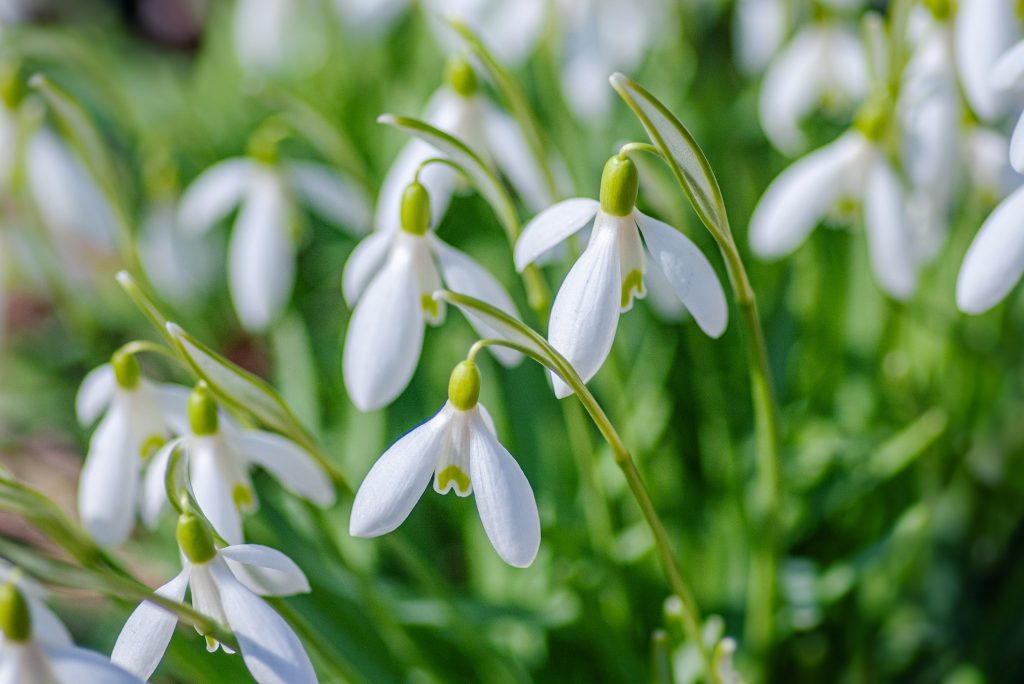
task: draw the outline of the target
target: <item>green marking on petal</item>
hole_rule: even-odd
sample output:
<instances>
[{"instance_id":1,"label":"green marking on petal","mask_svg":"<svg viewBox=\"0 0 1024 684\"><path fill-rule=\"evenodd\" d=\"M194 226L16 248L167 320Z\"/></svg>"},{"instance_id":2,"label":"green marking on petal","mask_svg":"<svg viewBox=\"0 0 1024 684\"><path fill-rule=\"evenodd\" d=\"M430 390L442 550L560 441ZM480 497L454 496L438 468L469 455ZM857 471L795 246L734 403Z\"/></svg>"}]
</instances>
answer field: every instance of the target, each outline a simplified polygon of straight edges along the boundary
<instances>
[{"instance_id":1,"label":"green marking on petal","mask_svg":"<svg viewBox=\"0 0 1024 684\"><path fill-rule=\"evenodd\" d=\"M470 485L470 477L461 469L455 465L449 465L436 474L440 491L445 491L450 483L454 482L457 492L461 494L465 494L469 491Z\"/></svg>"},{"instance_id":2,"label":"green marking on petal","mask_svg":"<svg viewBox=\"0 0 1024 684\"><path fill-rule=\"evenodd\" d=\"M632 293L635 289L637 296L644 292L643 285L642 272L634 268L626 277L622 283L621 298L620 307L627 307L632 297Z\"/></svg>"},{"instance_id":3,"label":"green marking on petal","mask_svg":"<svg viewBox=\"0 0 1024 684\"><path fill-rule=\"evenodd\" d=\"M146 460L159 450L164 445L166 441L162 435L152 434L142 444L140 448L140 458Z\"/></svg>"},{"instance_id":4,"label":"green marking on petal","mask_svg":"<svg viewBox=\"0 0 1024 684\"><path fill-rule=\"evenodd\" d=\"M421 308L432 318L438 318L440 315L440 303L434 299L432 295L428 294L423 294L421 297Z\"/></svg>"},{"instance_id":5,"label":"green marking on petal","mask_svg":"<svg viewBox=\"0 0 1024 684\"><path fill-rule=\"evenodd\" d=\"M216 650L218 641L212 637L208 635L203 635L206 641L207 649L208 651L212 652Z\"/></svg>"},{"instance_id":6,"label":"green marking on petal","mask_svg":"<svg viewBox=\"0 0 1024 684\"><path fill-rule=\"evenodd\" d=\"M245 484L236 484L232 490L232 498L236 507L240 510L251 508L253 501L252 491Z\"/></svg>"}]
</instances>

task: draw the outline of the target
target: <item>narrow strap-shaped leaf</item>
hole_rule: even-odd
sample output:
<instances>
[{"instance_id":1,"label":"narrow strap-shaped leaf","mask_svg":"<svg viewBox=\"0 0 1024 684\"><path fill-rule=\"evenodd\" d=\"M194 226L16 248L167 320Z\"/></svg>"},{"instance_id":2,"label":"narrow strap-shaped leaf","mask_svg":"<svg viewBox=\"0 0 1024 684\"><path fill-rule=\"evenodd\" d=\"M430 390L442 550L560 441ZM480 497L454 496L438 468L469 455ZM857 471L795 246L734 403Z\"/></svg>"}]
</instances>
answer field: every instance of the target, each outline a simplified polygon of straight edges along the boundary
<instances>
[{"instance_id":1,"label":"narrow strap-shaped leaf","mask_svg":"<svg viewBox=\"0 0 1024 684\"><path fill-rule=\"evenodd\" d=\"M704 154L684 125L652 94L621 73L615 73L610 78L611 84L640 120L652 142L661 151L698 215L717 240L732 239L723 197L717 180Z\"/></svg>"}]
</instances>

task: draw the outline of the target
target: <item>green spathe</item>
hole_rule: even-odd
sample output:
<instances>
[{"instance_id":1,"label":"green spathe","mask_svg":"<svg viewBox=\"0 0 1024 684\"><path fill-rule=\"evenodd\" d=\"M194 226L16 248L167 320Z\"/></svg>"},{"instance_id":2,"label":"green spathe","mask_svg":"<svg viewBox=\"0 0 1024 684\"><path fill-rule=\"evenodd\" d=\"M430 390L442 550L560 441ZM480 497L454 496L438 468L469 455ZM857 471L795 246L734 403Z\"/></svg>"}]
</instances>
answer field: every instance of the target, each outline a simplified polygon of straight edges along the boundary
<instances>
[{"instance_id":1,"label":"green spathe","mask_svg":"<svg viewBox=\"0 0 1024 684\"><path fill-rule=\"evenodd\" d=\"M425 187L418 182L414 181L407 186L403 193L401 203L401 227L407 233L420 236L426 234L430 227L431 217L430 197Z\"/></svg>"},{"instance_id":2,"label":"green spathe","mask_svg":"<svg viewBox=\"0 0 1024 684\"><path fill-rule=\"evenodd\" d=\"M111 359L111 363L118 386L124 389L133 389L138 383L141 376L141 370L138 362L132 353L119 350L112 355Z\"/></svg>"},{"instance_id":3,"label":"green spathe","mask_svg":"<svg viewBox=\"0 0 1024 684\"><path fill-rule=\"evenodd\" d=\"M188 417L192 433L199 436L216 434L218 427L218 406L216 401L212 396L208 387L204 381L200 381L190 395L188 402Z\"/></svg>"},{"instance_id":4,"label":"green spathe","mask_svg":"<svg viewBox=\"0 0 1024 684\"><path fill-rule=\"evenodd\" d=\"M206 563L216 556L216 549L212 535L206 523L192 512L185 512L179 516L176 531L176 537L180 548L192 563Z\"/></svg>"},{"instance_id":5,"label":"green spathe","mask_svg":"<svg viewBox=\"0 0 1024 684\"><path fill-rule=\"evenodd\" d=\"M25 642L31 638L32 627L29 606L23 594L13 582L6 582L0 589L0 630L5 638L15 642Z\"/></svg>"},{"instance_id":6,"label":"green spathe","mask_svg":"<svg viewBox=\"0 0 1024 684\"><path fill-rule=\"evenodd\" d=\"M639 175L634 163L627 157L623 155L615 155L608 160L604 167L601 181L599 198L602 211L613 216L629 216L635 208L639 184Z\"/></svg>"},{"instance_id":7,"label":"green spathe","mask_svg":"<svg viewBox=\"0 0 1024 684\"><path fill-rule=\"evenodd\" d=\"M474 362L466 360L459 363L452 372L449 383L449 400L454 407L463 411L469 410L477 405L480 392L480 373Z\"/></svg>"}]
</instances>

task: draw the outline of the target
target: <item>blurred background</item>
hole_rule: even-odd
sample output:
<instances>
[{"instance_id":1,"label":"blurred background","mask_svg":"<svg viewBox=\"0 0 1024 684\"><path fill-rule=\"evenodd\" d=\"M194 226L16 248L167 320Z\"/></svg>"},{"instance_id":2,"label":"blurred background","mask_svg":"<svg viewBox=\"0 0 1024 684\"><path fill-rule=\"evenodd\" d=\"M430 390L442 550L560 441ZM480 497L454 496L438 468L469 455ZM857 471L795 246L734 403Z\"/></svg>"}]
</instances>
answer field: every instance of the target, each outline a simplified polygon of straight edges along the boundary
<instances>
[{"instance_id":1,"label":"blurred background","mask_svg":"<svg viewBox=\"0 0 1024 684\"><path fill-rule=\"evenodd\" d=\"M341 349L350 312L341 295L341 269L359 237L308 211L296 215L297 279L287 310L264 334L245 333L231 305L223 260L232 220L222 221L199 243L152 229L152 212L174 203L201 172L219 161L252 153L255 133L280 124L279 156L328 165L373 198L406 137L375 122L381 112L420 116L462 43L437 18L461 11L524 88L549 146L564 162L568 196L596 196L602 164L623 142L647 138L605 79L621 69L661 98L693 132L715 170L759 300L781 409L784 544L773 646L763 655L745 649L744 626L750 541L746 519L755 477L750 389L737 310L719 341L643 302L622 318L612 355L591 386L637 458L703 611L738 642L737 667L748 681L981 683L1024 681L1024 378L1021 362L1024 305L1018 291L988 314L967 318L954 307L955 274L977 228L999 198L962 188L946 243L907 302L889 300L872 278L861 229L819 230L787 260L764 264L747 255L747 222L760 195L791 159L772 148L758 123L759 75L738 65L736 8L729 1L532 3L326 0L1 0L0 77L5 111L0 132L0 314L0 463L74 515L77 477L90 435L75 419L74 396L82 377L128 340L156 336L112 278L123 267L144 275L173 319L230 359L272 382L350 480L357 484L388 444L435 412L445 398L448 374L476 337L459 315L430 330L411 386L387 409L363 415L351 405L342 382ZM282 549L306 571L314 593L287 600L347 665L350 680L365 682L634 682L654 680L667 652L674 682L697 681L700 663L685 642L646 526L596 430L577 426L573 439L541 368L529 362L509 371L483 356L484 401L535 490L544 527L540 556L528 570L506 567L492 551L470 500L427 495L396 534L416 563L398 562L395 547L347 536L349 500L320 515L257 476L261 512L245 521L248 540ZM456 196L437 233L484 264L502 281L535 327L500 227L486 202L468 192ZM95 125L111 160L113 184L98 183L93 167L63 135L28 79L39 72L73 97ZM722 258L663 164L643 164L640 208L680 228L702 247L725 282ZM108 654L131 605L58 589L54 604L81 643ZM153 682L248 681L239 658L205 652L204 641L182 628ZM169 521L155 535L139 531L117 555L151 587L164 583L179 567ZM835 138L852 120L855 108L839 103L801 122L812 149ZM0 514L1 534L51 552L53 544L17 517ZM154 356L143 363L151 378L189 382L178 369ZM855 28L867 7L827 8L803 13L827 12ZM42 129L60 146L47 157L28 142ZM545 269L554 289L572 263L570 259Z\"/></svg>"}]
</instances>

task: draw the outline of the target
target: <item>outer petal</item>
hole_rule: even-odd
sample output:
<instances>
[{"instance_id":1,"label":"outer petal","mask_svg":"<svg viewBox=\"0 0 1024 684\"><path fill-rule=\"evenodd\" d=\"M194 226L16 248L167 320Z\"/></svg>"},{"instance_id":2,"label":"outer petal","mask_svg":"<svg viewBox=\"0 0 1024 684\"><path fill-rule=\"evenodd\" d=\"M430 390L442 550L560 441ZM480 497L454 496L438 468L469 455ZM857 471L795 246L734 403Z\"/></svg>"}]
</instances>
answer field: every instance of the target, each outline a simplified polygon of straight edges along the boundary
<instances>
[{"instance_id":1,"label":"outer petal","mask_svg":"<svg viewBox=\"0 0 1024 684\"><path fill-rule=\"evenodd\" d=\"M781 46L786 34L786 6L779 0L740 0L736 5L736 10L733 16L733 32L737 61L745 72L749 75L757 74L765 68Z\"/></svg>"},{"instance_id":2,"label":"outer petal","mask_svg":"<svg viewBox=\"0 0 1024 684\"><path fill-rule=\"evenodd\" d=\"M347 306L352 307L356 303L366 286L379 271L385 263L391 243L393 233L382 231L376 231L360 241L350 255L344 267L342 281L343 293Z\"/></svg>"},{"instance_id":3,"label":"outer petal","mask_svg":"<svg viewBox=\"0 0 1024 684\"><path fill-rule=\"evenodd\" d=\"M274 433L255 430L239 430L232 431L231 440L235 451L249 461L267 470L284 486L294 493L308 499L319 506L326 507L333 505L335 498L335 493L330 480L320 465L304 450L291 441Z\"/></svg>"},{"instance_id":4,"label":"outer petal","mask_svg":"<svg viewBox=\"0 0 1024 684\"><path fill-rule=\"evenodd\" d=\"M251 544L242 544L223 548L218 552L227 562L233 573L240 582L252 591L261 595L284 596L309 592L310 588L307 578L295 562L285 554L266 546Z\"/></svg>"},{"instance_id":5,"label":"outer petal","mask_svg":"<svg viewBox=\"0 0 1024 684\"><path fill-rule=\"evenodd\" d=\"M98 684L139 684L140 678L116 665L99 653L71 646L61 646L49 644L40 644L40 648L59 684L82 684L86 682Z\"/></svg>"},{"instance_id":6,"label":"outer petal","mask_svg":"<svg viewBox=\"0 0 1024 684\"><path fill-rule=\"evenodd\" d=\"M520 235L515 247L514 260L517 270L521 272L544 253L584 227L596 214L600 205L596 200L585 198L573 198L558 203L542 212L531 220Z\"/></svg>"},{"instance_id":7,"label":"outer petal","mask_svg":"<svg viewBox=\"0 0 1024 684\"><path fill-rule=\"evenodd\" d=\"M252 182L235 225L229 248L229 277L232 299L242 325L250 332L262 332L272 323L287 303L294 283L295 269L295 249L292 238L291 207L280 179L272 172L264 171Z\"/></svg>"},{"instance_id":8,"label":"outer petal","mask_svg":"<svg viewBox=\"0 0 1024 684\"><path fill-rule=\"evenodd\" d=\"M416 271L413 267L411 249L403 245L396 245L386 265L371 282L353 313L346 336L343 364L345 383L352 401L360 410L367 411L382 407L399 395L411 379L420 355L424 331L424 314L420 299ZM397 239L402 240L406 235L399 235Z\"/></svg>"},{"instance_id":9,"label":"outer petal","mask_svg":"<svg viewBox=\"0 0 1024 684\"><path fill-rule=\"evenodd\" d=\"M917 261L910 238L905 207L905 197L899 180L887 161L881 157L873 163L867 179L864 202L864 215L871 261L876 276L885 291L897 299L907 299L914 293L917 277Z\"/></svg>"},{"instance_id":10,"label":"outer petal","mask_svg":"<svg viewBox=\"0 0 1024 684\"><path fill-rule=\"evenodd\" d=\"M860 134L849 133L834 142L798 160L779 175L769 186L756 207L751 218L749 239L754 253L763 258L776 258L788 254L801 244L848 188L847 177L868 144Z\"/></svg>"},{"instance_id":11,"label":"outer petal","mask_svg":"<svg viewBox=\"0 0 1024 684\"><path fill-rule=\"evenodd\" d=\"M183 195L178 210L178 222L183 231L195 233L205 232L231 212L241 199L255 166L251 160L246 158L235 158L220 162L212 166L195 179Z\"/></svg>"},{"instance_id":12,"label":"outer petal","mask_svg":"<svg viewBox=\"0 0 1024 684\"><path fill-rule=\"evenodd\" d=\"M148 207L141 223L138 235L138 251L145 272L159 293L181 307L189 306L210 289L223 260L219 242L207 237L185 232L178 225L178 210L174 201L162 200Z\"/></svg>"},{"instance_id":13,"label":"outer petal","mask_svg":"<svg viewBox=\"0 0 1024 684\"><path fill-rule=\"evenodd\" d=\"M76 412L81 425L91 425L109 405L115 392L116 382L113 370L110 364L103 364L87 374L83 380L76 397Z\"/></svg>"},{"instance_id":14,"label":"outer petal","mask_svg":"<svg viewBox=\"0 0 1024 684\"><path fill-rule=\"evenodd\" d=\"M816 104L821 94L823 72L826 67L824 54L829 32L821 26L809 26L796 35L766 70L759 97L759 116L762 129L775 147L789 154L795 154L805 147L806 139L799 126L801 120Z\"/></svg>"},{"instance_id":15,"label":"outer petal","mask_svg":"<svg viewBox=\"0 0 1024 684\"><path fill-rule=\"evenodd\" d=\"M537 506L530 484L516 461L487 428L478 412L470 417L470 469L478 511L485 530L494 548L505 562L517 568L531 565L538 552L540 540L540 526Z\"/></svg>"},{"instance_id":16,"label":"outer petal","mask_svg":"<svg viewBox=\"0 0 1024 684\"><path fill-rule=\"evenodd\" d=\"M432 419L409 432L387 450L373 466L357 491L353 505L349 528L350 535L360 537L372 537L385 534L397 528L407 517L421 496L430 480L437 462L439 449L453 410L446 404Z\"/></svg>"},{"instance_id":17,"label":"outer petal","mask_svg":"<svg viewBox=\"0 0 1024 684\"><path fill-rule=\"evenodd\" d=\"M79 480L79 513L83 524L90 534L101 546L110 547L118 545L128 537L134 524L141 457L134 448L133 432L130 423L131 417L126 409L115 402L93 435L87 457Z\"/></svg>"},{"instance_id":18,"label":"outer petal","mask_svg":"<svg viewBox=\"0 0 1024 684\"><path fill-rule=\"evenodd\" d=\"M1014 129L1010 143L1009 156L1012 167L1019 173L1024 173L1024 113L1022 113Z\"/></svg>"},{"instance_id":19,"label":"outer petal","mask_svg":"<svg viewBox=\"0 0 1024 684\"><path fill-rule=\"evenodd\" d=\"M511 298L500 283L483 267L467 255L435 237L431 242L439 261L444 281L449 289L455 292L468 295L490 304L513 317L519 319L519 314ZM522 354L510 349L499 347L489 347L490 351L506 366L514 366L522 360ZM493 329L481 324L478 319L468 319L482 337L500 337L499 333Z\"/></svg>"},{"instance_id":20,"label":"outer petal","mask_svg":"<svg viewBox=\"0 0 1024 684\"><path fill-rule=\"evenodd\" d=\"M167 495L165 486L167 469L172 452L182 446L183 438L178 438L167 442L150 460L143 481L143 489L140 504L140 513L144 524L150 529L155 529L161 515L168 506Z\"/></svg>"},{"instance_id":21,"label":"outer petal","mask_svg":"<svg viewBox=\"0 0 1024 684\"><path fill-rule=\"evenodd\" d=\"M599 214L590 243L564 280L553 304L549 324L549 341L574 367L585 383L589 381L602 365L610 350L614 339L620 310L621 286L616 219ZM561 398L571 394L570 388L557 375L551 373L556 395Z\"/></svg>"},{"instance_id":22,"label":"outer petal","mask_svg":"<svg viewBox=\"0 0 1024 684\"><path fill-rule=\"evenodd\" d=\"M315 212L353 235L362 235L370 231L371 211L369 198L357 185L325 165L308 162L289 162L285 168L291 185L304 202Z\"/></svg>"},{"instance_id":23,"label":"outer petal","mask_svg":"<svg viewBox=\"0 0 1024 684\"><path fill-rule=\"evenodd\" d=\"M152 395L157 405L158 409L170 432L177 435L186 435L190 433L187 411L187 404L192 388L181 385L166 383L151 383Z\"/></svg>"},{"instance_id":24,"label":"outer petal","mask_svg":"<svg viewBox=\"0 0 1024 684\"><path fill-rule=\"evenodd\" d=\"M243 659L249 671L259 684L297 684L316 683L317 679L311 663L300 641L288 625L274 610L237 580L225 564L213 562L210 566L228 624L238 639Z\"/></svg>"},{"instance_id":25,"label":"outer petal","mask_svg":"<svg viewBox=\"0 0 1024 684\"><path fill-rule=\"evenodd\" d=\"M664 223L636 211L636 218L656 268L660 269L679 298L704 332L717 339L724 331L728 320L728 309L723 288L710 262L695 244L679 231Z\"/></svg>"},{"instance_id":26,"label":"outer petal","mask_svg":"<svg viewBox=\"0 0 1024 684\"><path fill-rule=\"evenodd\" d=\"M232 489L236 483L234 473L225 461L230 455L218 452L224 447L212 441L215 437L193 438L189 452L190 482L197 502L201 510L219 534L231 544L243 543L243 534L241 517L232 495Z\"/></svg>"},{"instance_id":27,"label":"outer petal","mask_svg":"<svg viewBox=\"0 0 1024 684\"><path fill-rule=\"evenodd\" d=\"M956 294L958 307L966 313L975 314L983 313L1001 301L1018 282L1024 272L1024 231L1020 230L1024 220L1024 186L1005 199L986 219L965 256L958 278Z\"/></svg>"},{"instance_id":28,"label":"outer petal","mask_svg":"<svg viewBox=\"0 0 1024 684\"><path fill-rule=\"evenodd\" d=\"M40 643L45 643L69 646L73 644L72 637L63 623L41 600L30 597L28 601L34 639Z\"/></svg>"},{"instance_id":29,"label":"outer petal","mask_svg":"<svg viewBox=\"0 0 1024 684\"><path fill-rule=\"evenodd\" d=\"M544 173L537 163L533 155L518 123L511 117L493 106L487 106L484 115L484 134L487 138L488 148L496 164L528 206L535 212L551 205L554 200L545 184Z\"/></svg>"},{"instance_id":30,"label":"outer petal","mask_svg":"<svg viewBox=\"0 0 1024 684\"><path fill-rule=\"evenodd\" d=\"M156 669L162 659L172 637L177 620L177 616L164 608L149 601L143 601L128 619L118 637L111 655L111 661L142 679L148 679ZM175 578L155 591L156 595L181 602L184 597L189 578L189 569L187 565Z\"/></svg>"},{"instance_id":31,"label":"outer petal","mask_svg":"<svg viewBox=\"0 0 1024 684\"><path fill-rule=\"evenodd\" d=\"M998 90L1010 90L1024 85L1024 40L1018 42L998 59L992 69L990 77L990 86Z\"/></svg>"},{"instance_id":32,"label":"outer petal","mask_svg":"<svg viewBox=\"0 0 1024 684\"><path fill-rule=\"evenodd\" d=\"M963 0L958 5L955 23L955 49L958 68L963 89L971 106L982 119L990 120L1000 115L1006 104L1005 95L992 87L992 70L998 59L1011 45L1015 39L1018 25L1013 16L1013 3L1002 0Z\"/></svg>"}]
</instances>

